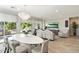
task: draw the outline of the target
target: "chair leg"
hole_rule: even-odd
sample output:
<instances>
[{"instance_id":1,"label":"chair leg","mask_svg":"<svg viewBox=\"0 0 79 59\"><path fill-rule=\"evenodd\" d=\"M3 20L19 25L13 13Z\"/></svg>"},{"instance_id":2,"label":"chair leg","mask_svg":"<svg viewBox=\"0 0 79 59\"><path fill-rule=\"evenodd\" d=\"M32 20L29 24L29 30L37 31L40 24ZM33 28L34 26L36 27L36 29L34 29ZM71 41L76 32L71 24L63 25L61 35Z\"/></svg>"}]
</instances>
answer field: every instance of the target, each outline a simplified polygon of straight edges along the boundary
<instances>
[{"instance_id":1,"label":"chair leg","mask_svg":"<svg viewBox=\"0 0 79 59\"><path fill-rule=\"evenodd\" d=\"M9 47L7 50L7 53L9 53Z\"/></svg>"},{"instance_id":2,"label":"chair leg","mask_svg":"<svg viewBox=\"0 0 79 59\"><path fill-rule=\"evenodd\" d=\"M9 48L5 47L5 49L4 53L9 53Z\"/></svg>"},{"instance_id":3,"label":"chair leg","mask_svg":"<svg viewBox=\"0 0 79 59\"><path fill-rule=\"evenodd\" d=\"M5 50L4 53L6 53L7 49L5 46Z\"/></svg>"}]
</instances>

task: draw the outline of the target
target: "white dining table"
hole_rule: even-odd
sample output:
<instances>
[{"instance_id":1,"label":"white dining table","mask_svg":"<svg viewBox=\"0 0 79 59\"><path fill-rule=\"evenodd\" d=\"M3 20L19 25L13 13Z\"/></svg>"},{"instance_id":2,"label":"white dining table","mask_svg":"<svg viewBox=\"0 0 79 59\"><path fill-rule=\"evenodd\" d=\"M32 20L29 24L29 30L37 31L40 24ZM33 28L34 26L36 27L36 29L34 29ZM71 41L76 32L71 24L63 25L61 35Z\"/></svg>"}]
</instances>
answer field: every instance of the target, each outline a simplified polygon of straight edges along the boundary
<instances>
[{"instance_id":1,"label":"white dining table","mask_svg":"<svg viewBox=\"0 0 79 59\"><path fill-rule=\"evenodd\" d=\"M8 39L12 38L11 39L18 41L22 43L31 44L40 44L44 42L45 41L41 38L40 37L29 34L25 35L27 34L16 34L14 35Z\"/></svg>"}]
</instances>

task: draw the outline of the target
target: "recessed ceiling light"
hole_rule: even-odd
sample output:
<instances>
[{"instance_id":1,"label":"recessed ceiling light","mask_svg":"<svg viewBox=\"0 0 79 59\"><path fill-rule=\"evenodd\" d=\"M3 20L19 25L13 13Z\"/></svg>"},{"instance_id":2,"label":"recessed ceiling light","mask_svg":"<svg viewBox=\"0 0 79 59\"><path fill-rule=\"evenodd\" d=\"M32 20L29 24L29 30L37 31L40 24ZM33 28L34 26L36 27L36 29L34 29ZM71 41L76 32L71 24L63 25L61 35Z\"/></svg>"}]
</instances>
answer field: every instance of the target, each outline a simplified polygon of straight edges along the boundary
<instances>
[{"instance_id":1,"label":"recessed ceiling light","mask_svg":"<svg viewBox=\"0 0 79 59\"><path fill-rule=\"evenodd\" d=\"M56 10L56 13L60 11Z\"/></svg>"}]
</instances>

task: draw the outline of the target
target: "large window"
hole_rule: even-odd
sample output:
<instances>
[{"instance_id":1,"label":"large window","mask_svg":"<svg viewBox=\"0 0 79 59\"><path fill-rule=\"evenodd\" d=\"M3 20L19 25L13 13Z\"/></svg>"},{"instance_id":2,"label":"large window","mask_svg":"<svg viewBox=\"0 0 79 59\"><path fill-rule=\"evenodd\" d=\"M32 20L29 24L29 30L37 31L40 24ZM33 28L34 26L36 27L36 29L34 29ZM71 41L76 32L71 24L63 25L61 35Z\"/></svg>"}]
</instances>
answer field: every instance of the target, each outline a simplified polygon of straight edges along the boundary
<instances>
[{"instance_id":1,"label":"large window","mask_svg":"<svg viewBox=\"0 0 79 59\"><path fill-rule=\"evenodd\" d=\"M6 35L10 35L16 33L17 29L16 28L16 22L0 22L0 36ZM31 27L33 25L28 22L22 21L20 24L21 29L24 30L29 30ZM4 32L5 30L5 34Z\"/></svg>"},{"instance_id":2,"label":"large window","mask_svg":"<svg viewBox=\"0 0 79 59\"><path fill-rule=\"evenodd\" d=\"M8 35L14 33L12 32L16 32L16 23L14 22L5 22L5 34Z\"/></svg>"},{"instance_id":3,"label":"large window","mask_svg":"<svg viewBox=\"0 0 79 59\"><path fill-rule=\"evenodd\" d=\"M0 36L7 35L9 35L13 33L11 32L16 32L16 22L0 22ZM5 34L4 32L5 30ZM4 25L4 23L5 23L5 24Z\"/></svg>"}]
</instances>

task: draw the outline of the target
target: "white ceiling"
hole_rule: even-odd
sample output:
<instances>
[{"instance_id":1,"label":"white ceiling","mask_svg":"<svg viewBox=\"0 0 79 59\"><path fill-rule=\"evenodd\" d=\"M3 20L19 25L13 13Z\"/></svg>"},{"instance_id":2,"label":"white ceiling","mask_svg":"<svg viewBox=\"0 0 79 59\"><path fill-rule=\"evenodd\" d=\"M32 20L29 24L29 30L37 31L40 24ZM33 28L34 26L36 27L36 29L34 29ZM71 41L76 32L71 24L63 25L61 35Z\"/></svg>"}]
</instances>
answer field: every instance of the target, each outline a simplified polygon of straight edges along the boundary
<instances>
[{"instance_id":1,"label":"white ceiling","mask_svg":"<svg viewBox=\"0 0 79 59\"><path fill-rule=\"evenodd\" d=\"M19 6L14 5L16 6L12 6L15 8L10 8L12 7L9 5L5 6L0 6L0 12L2 12L10 14L17 15L17 9L16 8L21 9L32 16L45 19L54 19L52 20L60 19L73 16L79 16L79 6L77 5L33 5Z\"/></svg>"}]
</instances>

